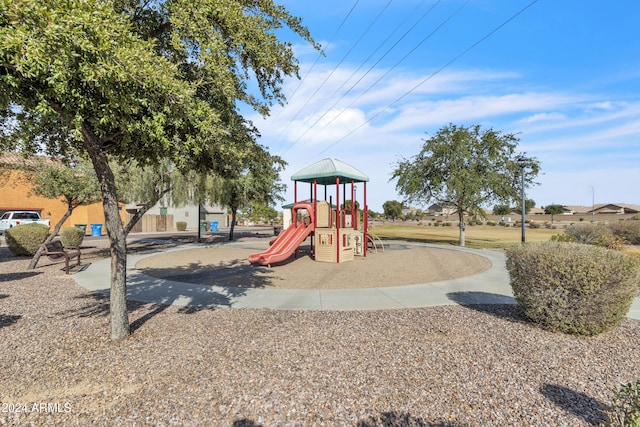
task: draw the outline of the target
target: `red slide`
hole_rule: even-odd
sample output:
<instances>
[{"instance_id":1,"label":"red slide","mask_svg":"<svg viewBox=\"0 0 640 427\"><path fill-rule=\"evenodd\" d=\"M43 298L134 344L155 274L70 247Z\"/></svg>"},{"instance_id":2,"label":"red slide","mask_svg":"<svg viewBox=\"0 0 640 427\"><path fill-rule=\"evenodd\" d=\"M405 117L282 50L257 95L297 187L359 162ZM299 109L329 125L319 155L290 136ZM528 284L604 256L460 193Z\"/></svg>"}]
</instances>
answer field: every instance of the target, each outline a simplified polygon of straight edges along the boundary
<instances>
[{"instance_id":1,"label":"red slide","mask_svg":"<svg viewBox=\"0 0 640 427\"><path fill-rule=\"evenodd\" d=\"M314 231L313 210L313 205L306 203L299 203L294 206L294 219L298 209L305 209L309 211L311 220L308 225L303 221L289 227L283 231L266 251L250 255L248 259L251 264L265 265L269 265L284 261L290 257L304 240Z\"/></svg>"}]
</instances>

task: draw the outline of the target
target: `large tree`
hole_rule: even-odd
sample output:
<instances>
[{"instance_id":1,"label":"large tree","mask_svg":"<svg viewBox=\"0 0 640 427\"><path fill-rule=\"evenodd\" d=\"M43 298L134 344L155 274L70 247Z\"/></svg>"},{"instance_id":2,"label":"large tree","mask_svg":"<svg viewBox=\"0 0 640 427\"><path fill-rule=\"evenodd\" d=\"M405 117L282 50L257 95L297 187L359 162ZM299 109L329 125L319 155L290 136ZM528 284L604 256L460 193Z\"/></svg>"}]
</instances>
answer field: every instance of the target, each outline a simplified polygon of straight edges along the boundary
<instances>
[{"instance_id":1,"label":"large tree","mask_svg":"<svg viewBox=\"0 0 640 427\"><path fill-rule=\"evenodd\" d=\"M253 149L251 139L234 137L243 131L243 121L238 112L238 102L244 102L265 115L274 102L284 102L280 86L285 76L297 75L298 69L290 43L279 40L275 33L284 26L315 45L301 21L270 0L162 0L152 1L130 0L0 0L0 115L4 125L0 129L3 145L22 151L41 151L62 156L73 150L84 151L92 162L102 193L106 227L111 247L111 282L110 303L111 337L119 341L129 335L129 324L126 306L126 234L128 227L120 222L116 181L109 161L136 161L140 166L153 165L167 158L181 171L215 172L221 176L232 176L244 168L245 154Z\"/></svg>"},{"instance_id":2,"label":"large tree","mask_svg":"<svg viewBox=\"0 0 640 427\"><path fill-rule=\"evenodd\" d=\"M479 125L468 127L451 124L443 127L433 136L425 140L421 152L409 159L400 159L392 173L392 179L397 180L396 189L405 197L407 202L425 204L431 201L455 207L459 221L459 246L465 246L465 212L475 211L492 202L506 203L517 198L523 172L526 185L532 185L540 167L536 159L527 159L527 165L518 164L517 159L524 159L522 154L516 154L518 139L514 134L506 134L492 129L482 130Z\"/></svg>"}]
</instances>

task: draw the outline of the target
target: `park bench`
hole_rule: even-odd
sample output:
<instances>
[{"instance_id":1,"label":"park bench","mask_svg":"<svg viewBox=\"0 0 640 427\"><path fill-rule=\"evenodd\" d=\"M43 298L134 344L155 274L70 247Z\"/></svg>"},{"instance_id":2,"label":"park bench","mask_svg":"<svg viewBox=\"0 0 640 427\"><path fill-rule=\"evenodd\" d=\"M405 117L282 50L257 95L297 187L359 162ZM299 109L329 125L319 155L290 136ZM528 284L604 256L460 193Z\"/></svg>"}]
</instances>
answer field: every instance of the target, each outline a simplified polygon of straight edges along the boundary
<instances>
[{"instance_id":1,"label":"park bench","mask_svg":"<svg viewBox=\"0 0 640 427\"><path fill-rule=\"evenodd\" d=\"M77 264L75 265L80 265L80 257L81 253L78 247L74 247L68 248L64 248L60 240L55 240L41 245L42 249L42 255L46 255L51 261L55 262L59 262L64 261L65 263L66 274L69 274L69 263L70 259L77 258Z\"/></svg>"}]
</instances>

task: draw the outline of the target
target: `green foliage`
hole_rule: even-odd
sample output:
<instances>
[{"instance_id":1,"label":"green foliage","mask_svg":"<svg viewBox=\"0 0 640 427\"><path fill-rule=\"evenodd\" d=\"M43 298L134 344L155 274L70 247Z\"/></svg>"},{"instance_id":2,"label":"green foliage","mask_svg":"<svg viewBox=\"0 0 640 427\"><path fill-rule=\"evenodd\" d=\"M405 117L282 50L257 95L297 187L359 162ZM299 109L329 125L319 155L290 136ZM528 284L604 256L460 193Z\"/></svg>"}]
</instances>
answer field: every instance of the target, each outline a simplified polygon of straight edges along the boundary
<instances>
[{"instance_id":1,"label":"green foliage","mask_svg":"<svg viewBox=\"0 0 640 427\"><path fill-rule=\"evenodd\" d=\"M513 134L506 134L492 129L482 130L479 125L467 127L450 124L443 127L433 136L425 140L421 152L409 159L403 159L397 163L391 178L397 181L396 190L405 197L407 202L427 203L432 200L452 206L456 208L461 229L460 244L464 246L464 234L462 226L465 212L481 211L482 206L495 201L502 202L518 198L523 171L525 184L531 185L539 170L539 163L532 158L526 168L521 168L517 160L516 149L519 139Z\"/></svg>"},{"instance_id":2,"label":"green foliage","mask_svg":"<svg viewBox=\"0 0 640 427\"><path fill-rule=\"evenodd\" d=\"M299 36L319 49L300 20L271 0L249 1L223 0L210 1L172 0L143 1L63 0L0 0L0 62L3 66L0 81L0 122L11 125L0 128L0 145L23 152L43 152L67 159L75 153L84 153L91 161L100 183L106 224L112 244L113 268L123 274L114 274L110 299L113 339L122 339L129 334L125 287L126 234L131 227L120 222L115 178L109 162L136 162L139 167L154 166L166 160L183 173L215 174L233 179L248 167L246 160L256 147L257 130L239 114L241 107L248 105L265 116L273 104L286 101L281 89L285 76L299 76L292 41L279 39L287 35Z\"/></svg>"},{"instance_id":3,"label":"green foliage","mask_svg":"<svg viewBox=\"0 0 640 427\"><path fill-rule=\"evenodd\" d=\"M502 216L507 215L511 213L511 208L509 205L505 204L498 204L494 206L493 210L493 214L495 215Z\"/></svg>"},{"instance_id":4,"label":"green foliage","mask_svg":"<svg viewBox=\"0 0 640 427\"><path fill-rule=\"evenodd\" d=\"M573 243L546 242L542 244L531 244L507 249L507 268L515 298L530 319L548 329L574 334L589 335L596 335L619 325L627 313L638 290L640 263L636 258L617 252L598 247Z\"/></svg>"},{"instance_id":5,"label":"green foliage","mask_svg":"<svg viewBox=\"0 0 640 427\"><path fill-rule=\"evenodd\" d=\"M268 223L275 222L278 218L278 211L272 207L267 205L263 203L257 203L250 205L248 209L247 208L249 220L255 223L262 221Z\"/></svg>"},{"instance_id":6,"label":"green foliage","mask_svg":"<svg viewBox=\"0 0 640 427\"><path fill-rule=\"evenodd\" d=\"M187 226L187 222L181 221L177 221L176 223L176 227L177 231L186 231Z\"/></svg>"},{"instance_id":7,"label":"green foliage","mask_svg":"<svg viewBox=\"0 0 640 427\"><path fill-rule=\"evenodd\" d=\"M553 222L555 214L556 215L561 214L564 210L564 209L563 205L556 204L552 204L547 206L546 206L544 210L545 214L547 214L551 215L551 221Z\"/></svg>"},{"instance_id":8,"label":"green foliage","mask_svg":"<svg viewBox=\"0 0 640 427\"><path fill-rule=\"evenodd\" d=\"M640 379L634 382L630 382L621 386L615 395L613 401L613 405L608 414L610 425L634 427L640 427Z\"/></svg>"},{"instance_id":9,"label":"green foliage","mask_svg":"<svg viewBox=\"0 0 640 427\"><path fill-rule=\"evenodd\" d=\"M388 201L384 202L383 207L384 214L386 218L394 220L401 217L403 206L399 201L393 200Z\"/></svg>"},{"instance_id":10,"label":"green foliage","mask_svg":"<svg viewBox=\"0 0 640 427\"><path fill-rule=\"evenodd\" d=\"M535 201L531 199L526 199L525 202L525 214L529 214L530 210L535 207Z\"/></svg>"},{"instance_id":11,"label":"green foliage","mask_svg":"<svg viewBox=\"0 0 640 427\"><path fill-rule=\"evenodd\" d=\"M47 161L39 158L34 167L26 170L29 181L33 187L32 193L49 199L59 199L68 206L74 208L78 205L97 202L101 199L99 185L91 164L84 160L74 162L70 165L57 161Z\"/></svg>"},{"instance_id":12,"label":"green foliage","mask_svg":"<svg viewBox=\"0 0 640 427\"><path fill-rule=\"evenodd\" d=\"M10 251L17 256L33 256L38 250L40 245L47 239L49 228L42 224L25 224L23 225L19 225L6 230L5 235L5 241Z\"/></svg>"},{"instance_id":13,"label":"green foliage","mask_svg":"<svg viewBox=\"0 0 640 427\"><path fill-rule=\"evenodd\" d=\"M84 231L76 227L66 227L61 230L60 235L60 239L64 247L79 247L83 241L85 235Z\"/></svg>"}]
</instances>

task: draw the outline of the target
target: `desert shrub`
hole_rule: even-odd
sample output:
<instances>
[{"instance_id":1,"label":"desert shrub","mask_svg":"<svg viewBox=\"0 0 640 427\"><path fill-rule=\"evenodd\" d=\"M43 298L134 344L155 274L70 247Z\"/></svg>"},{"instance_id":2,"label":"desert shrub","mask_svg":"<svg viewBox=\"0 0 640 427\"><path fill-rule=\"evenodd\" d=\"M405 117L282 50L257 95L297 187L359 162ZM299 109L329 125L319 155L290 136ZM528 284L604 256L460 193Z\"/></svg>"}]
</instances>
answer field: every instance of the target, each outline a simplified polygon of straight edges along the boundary
<instances>
[{"instance_id":1,"label":"desert shrub","mask_svg":"<svg viewBox=\"0 0 640 427\"><path fill-rule=\"evenodd\" d=\"M186 231L187 225L187 223L183 221L177 221L176 223L176 227L177 231Z\"/></svg>"},{"instance_id":2,"label":"desert shrub","mask_svg":"<svg viewBox=\"0 0 640 427\"><path fill-rule=\"evenodd\" d=\"M627 313L638 290L640 260L625 254L599 247L574 243L547 242L540 244L531 244L507 249L507 267L515 299L530 319L548 329L574 334L589 335L596 335L619 325Z\"/></svg>"},{"instance_id":3,"label":"desert shrub","mask_svg":"<svg viewBox=\"0 0 640 427\"><path fill-rule=\"evenodd\" d=\"M17 256L33 256L37 251L40 245L45 242L48 235L49 228L42 224L26 224L13 227L5 232L5 241L10 251Z\"/></svg>"},{"instance_id":4,"label":"desert shrub","mask_svg":"<svg viewBox=\"0 0 640 427\"><path fill-rule=\"evenodd\" d=\"M534 229L538 229L542 226L540 224L534 221L529 221L528 224L529 228Z\"/></svg>"},{"instance_id":5,"label":"desert shrub","mask_svg":"<svg viewBox=\"0 0 640 427\"><path fill-rule=\"evenodd\" d=\"M610 224L609 227L614 235L620 238L625 240L628 244L635 245L640 245L640 221L629 220L625 220Z\"/></svg>"},{"instance_id":6,"label":"desert shrub","mask_svg":"<svg viewBox=\"0 0 640 427\"><path fill-rule=\"evenodd\" d=\"M61 242L64 247L79 247L83 240L85 236L85 232L77 227L68 227L62 229L60 233L60 238Z\"/></svg>"},{"instance_id":7,"label":"desert shrub","mask_svg":"<svg viewBox=\"0 0 640 427\"><path fill-rule=\"evenodd\" d=\"M443 225L444 226L451 226L452 224L453 223L446 221L448 222L444 222Z\"/></svg>"},{"instance_id":8,"label":"desert shrub","mask_svg":"<svg viewBox=\"0 0 640 427\"><path fill-rule=\"evenodd\" d=\"M565 230L566 234L574 238L575 242L580 243L594 245L598 245L598 240L603 241L608 236L612 236L613 234L611 230L607 226L599 224L593 224L587 223L585 224L579 224L568 226Z\"/></svg>"},{"instance_id":9,"label":"desert shrub","mask_svg":"<svg viewBox=\"0 0 640 427\"><path fill-rule=\"evenodd\" d=\"M613 401L613 405L608 413L609 425L639 427L640 425L640 379L633 383L629 383L621 386L615 395Z\"/></svg>"},{"instance_id":10,"label":"desert shrub","mask_svg":"<svg viewBox=\"0 0 640 427\"><path fill-rule=\"evenodd\" d=\"M608 249L619 250L623 249L626 244L626 240L614 235L604 235L595 240L595 245L607 248Z\"/></svg>"},{"instance_id":11,"label":"desert shrub","mask_svg":"<svg viewBox=\"0 0 640 427\"><path fill-rule=\"evenodd\" d=\"M496 226L496 223L492 221L488 221L487 220L486 225L491 226Z\"/></svg>"},{"instance_id":12,"label":"desert shrub","mask_svg":"<svg viewBox=\"0 0 640 427\"><path fill-rule=\"evenodd\" d=\"M575 242L575 238L570 235L563 233L562 234L558 234L552 235L550 240L556 242Z\"/></svg>"}]
</instances>

